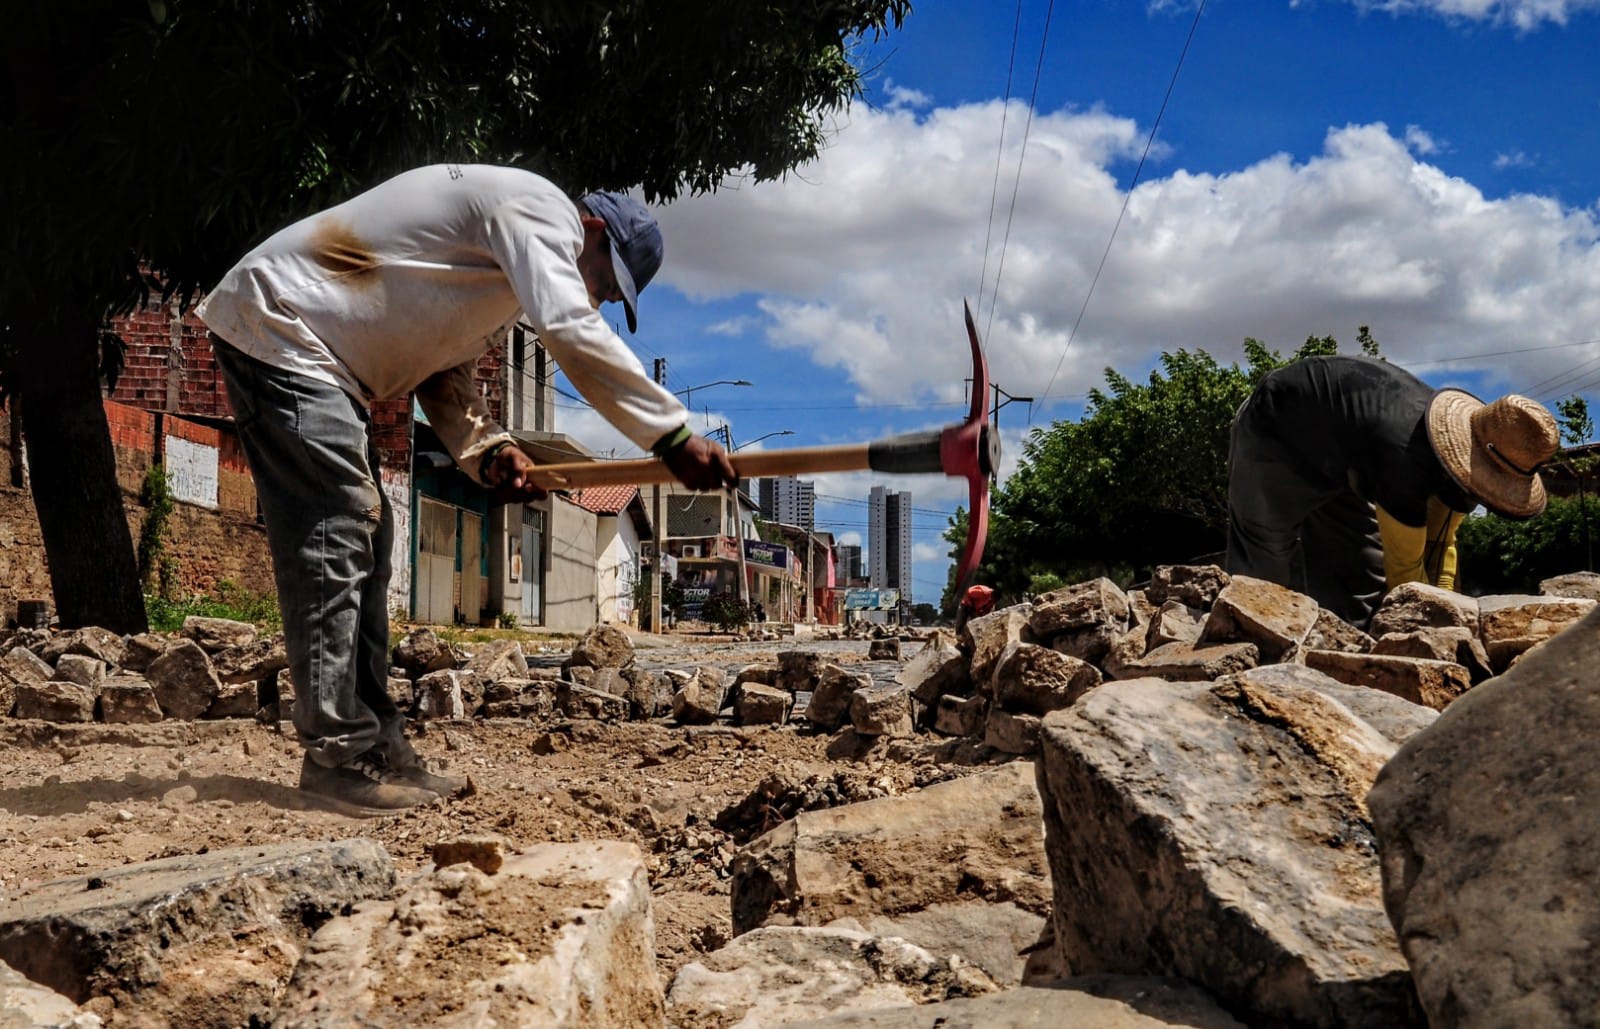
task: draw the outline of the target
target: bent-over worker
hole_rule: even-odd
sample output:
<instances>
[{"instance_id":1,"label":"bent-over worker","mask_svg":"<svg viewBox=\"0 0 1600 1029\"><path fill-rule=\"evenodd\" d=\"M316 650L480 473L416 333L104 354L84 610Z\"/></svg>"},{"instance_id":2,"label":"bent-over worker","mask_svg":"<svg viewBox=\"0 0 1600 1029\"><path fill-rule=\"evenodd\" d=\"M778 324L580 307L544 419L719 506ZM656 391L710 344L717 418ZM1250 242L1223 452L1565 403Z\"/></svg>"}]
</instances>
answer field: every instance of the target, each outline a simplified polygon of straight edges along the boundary
<instances>
[{"instance_id":1,"label":"bent-over worker","mask_svg":"<svg viewBox=\"0 0 1600 1029\"><path fill-rule=\"evenodd\" d=\"M1488 404L1458 389L1436 390L1392 363L1366 357L1329 356L1302 359L1265 376L1234 418L1229 459L1229 525L1226 563L1230 572L1270 580L1303 592L1349 623L1364 629L1386 590L1414 580L1454 590L1456 567L1455 533L1463 517L1480 504L1500 515L1526 519L1544 510L1547 495L1537 470L1555 455L1560 439L1555 418L1537 401L1511 394Z\"/></svg>"},{"instance_id":2,"label":"bent-over worker","mask_svg":"<svg viewBox=\"0 0 1600 1029\"><path fill-rule=\"evenodd\" d=\"M653 380L598 312L602 301L622 302L631 332L636 329L637 296L661 265L662 241L656 221L642 204L618 193L592 193L575 202L549 180L519 169L452 164L418 168L276 233L241 259L198 308L212 338L259 495L282 609L298 736L305 749L299 786L306 791L371 808L405 808L457 791L466 780L428 770L404 735L402 714L387 695L389 582L394 529L390 499L383 489L368 405L415 392L431 426L467 476L507 498L529 500L542 496L527 477L534 464L494 420L473 381L476 361L524 317L576 387L608 420L640 447L655 452L690 489L715 489L736 478L724 449L690 432L684 405Z\"/></svg>"}]
</instances>

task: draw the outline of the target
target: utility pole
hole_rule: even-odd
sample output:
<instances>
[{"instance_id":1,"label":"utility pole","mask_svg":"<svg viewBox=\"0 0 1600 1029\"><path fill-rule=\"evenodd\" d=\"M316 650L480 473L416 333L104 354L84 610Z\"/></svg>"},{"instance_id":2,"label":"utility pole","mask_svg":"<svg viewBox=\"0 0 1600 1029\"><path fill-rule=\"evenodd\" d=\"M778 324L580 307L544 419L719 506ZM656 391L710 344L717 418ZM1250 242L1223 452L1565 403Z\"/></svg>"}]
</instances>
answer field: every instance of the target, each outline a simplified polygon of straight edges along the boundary
<instances>
[{"instance_id":1,"label":"utility pole","mask_svg":"<svg viewBox=\"0 0 1600 1029\"><path fill-rule=\"evenodd\" d=\"M658 634L663 633L662 608L662 577L665 564L665 531L660 484L652 484L652 525L654 554L651 568L650 613L650 630ZM666 376L666 359L658 357L654 362L654 379L656 383L664 385Z\"/></svg>"},{"instance_id":2,"label":"utility pole","mask_svg":"<svg viewBox=\"0 0 1600 1029\"><path fill-rule=\"evenodd\" d=\"M997 384L992 384L993 396L991 411L992 424L998 430L998 413L1000 409L1010 402L1024 402L1030 404L1030 410L1034 398L1026 396L1014 396L1006 392Z\"/></svg>"}]
</instances>

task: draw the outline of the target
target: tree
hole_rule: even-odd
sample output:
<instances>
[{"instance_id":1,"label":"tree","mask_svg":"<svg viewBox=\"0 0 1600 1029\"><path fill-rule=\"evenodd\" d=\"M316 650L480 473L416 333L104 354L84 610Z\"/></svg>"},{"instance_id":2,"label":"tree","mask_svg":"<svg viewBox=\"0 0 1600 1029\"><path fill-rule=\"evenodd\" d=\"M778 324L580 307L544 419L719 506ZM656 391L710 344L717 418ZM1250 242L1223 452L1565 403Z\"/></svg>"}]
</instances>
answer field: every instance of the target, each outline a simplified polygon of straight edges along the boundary
<instances>
[{"instance_id":1,"label":"tree","mask_svg":"<svg viewBox=\"0 0 1600 1029\"><path fill-rule=\"evenodd\" d=\"M1578 486L1578 498L1584 535L1585 569L1594 571L1592 539L1587 515L1586 478L1596 465L1597 455L1586 451L1580 453L1574 452L1590 442L1594 434L1594 425L1585 397L1574 395L1557 403L1558 420L1563 441L1568 446L1564 456L1565 463L1573 470Z\"/></svg>"},{"instance_id":2,"label":"tree","mask_svg":"<svg viewBox=\"0 0 1600 1029\"><path fill-rule=\"evenodd\" d=\"M1581 568L1600 513L1600 506L1584 503L1577 497L1551 497L1544 513L1530 519L1510 519L1491 514L1466 517L1457 532L1459 590L1475 595L1506 593L1538 593L1540 581Z\"/></svg>"},{"instance_id":3,"label":"tree","mask_svg":"<svg viewBox=\"0 0 1600 1029\"><path fill-rule=\"evenodd\" d=\"M1031 433L1017 470L994 495L988 545L977 578L1011 601L1052 585L1105 575L1124 584L1148 574L1155 564L1220 560L1226 534L1228 455L1232 417L1263 376L1288 362L1257 339L1245 339L1246 366L1221 366L1208 352L1181 350L1162 354L1148 381L1138 384L1108 367L1105 389L1091 389L1084 417L1078 422L1061 421ZM1332 336L1309 337L1288 360L1337 353L1338 343ZM967 534L967 513L958 510L945 534L958 554ZM1363 326L1362 347L1376 357L1378 346ZM945 593L946 610L954 610L953 583Z\"/></svg>"},{"instance_id":4,"label":"tree","mask_svg":"<svg viewBox=\"0 0 1600 1029\"><path fill-rule=\"evenodd\" d=\"M28 439L29 469L62 624L136 630L145 625L132 546L121 504L97 381L117 371L121 346L104 329L108 313L130 309L156 291L185 303L267 233L409 167L442 160L512 163L546 173L573 192L639 186L651 201L715 189L729 173L774 179L813 157L824 142L825 118L860 93L852 42L900 25L909 0L799 0L779 5L713 0L698 3L463 0L439 4L408 0L146 0L59 0L8 9L0 115L14 158L0 165L0 187L13 206L0 231L7 274L0 281L0 373Z\"/></svg>"}]
</instances>

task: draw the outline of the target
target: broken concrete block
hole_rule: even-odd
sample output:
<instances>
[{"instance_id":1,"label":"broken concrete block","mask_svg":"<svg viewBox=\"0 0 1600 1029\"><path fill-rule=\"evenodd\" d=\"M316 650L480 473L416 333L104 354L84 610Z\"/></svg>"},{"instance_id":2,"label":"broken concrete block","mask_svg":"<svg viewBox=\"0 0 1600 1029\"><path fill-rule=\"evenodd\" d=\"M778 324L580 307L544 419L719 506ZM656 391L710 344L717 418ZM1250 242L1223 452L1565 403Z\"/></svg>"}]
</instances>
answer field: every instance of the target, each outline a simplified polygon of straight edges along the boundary
<instances>
[{"instance_id":1,"label":"broken concrete block","mask_svg":"<svg viewBox=\"0 0 1600 1029\"><path fill-rule=\"evenodd\" d=\"M16 684L15 717L65 723L94 721L95 695L93 691L76 683L63 681L25 682Z\"/></svg>"},{"instance_id":2,"label":"broken concrete block","mask_svg":"<svg viewBox=\"0 0 1600 1029\"><path fill-rule=\"evenodd\" d=\"M1111 626L1113 636L1127 629L1129 617L1128 599L1125 593L1109 579L1103 577L1053 590L1034 599L1029 617L1029 627L1037 639L1053 643L1058 635L1069 632Z\"/></svg>"},{"instance_id":3,"label":"broken concrete block","mask_svg":"<svg viewBox=\"0 0 1600 1029\"><path fill-rule=\"evenodd\" d=\"M632 664L635 659L635 649L625 630L613 623L601 623L588 630L574 648L567 662L567 666L584 666L596 668L621 668Z\"/></svg>"},{"instance_id":4,"label":"broken concrete block","mask_svg":"<svg viewBox=\"0 0 1600 1029\"><path fill-rule=\"evenodd\" d=\"M253 624L229 619L194 616L189 616L184 619L180 632L181 637L195 641L207 654L255 642L259 630Z\"/></svg>"},{"instance_id":5,"label":"broken concrete block","mask_svg":"<svg viewBox=\"0 0 1600 1029\"><path fill-rule=\"evenodd\" d=\"M17 683L9 676L0 671L0 718L12 717L15 708L17 688Z\"/></svg>"},{"instance_id":6,"label":"broken concrete block","mask_svg":"<svg viewBox=\"0 0 1600 1029\"><path fill-rule=\"evenodd\" d=\"M554 681L530 679L502 679L485 685L482 712L485 717L500 718L544 719L552 718L557 710L556 699L557 688Z\"/></svg>"},{"instance_id":7,"label":"broken concrete block","mask_svg":"<svg viewBox=\"0 0 1600 1029\"><path fill-rule=\"evenodd\" d=\"M1031 764L1014 762L968 776L932 785L915 794L802 812L753 841L734 858L731 884L733 927L736 935L776 921L816 927L846 916L863 920L884 916L904 923L911 943L954 951L974 962L988 952L983 940L953 940L930 919L919 924L931 935L917 933L915 913L949 910L964 905L1014 905L1030 915L1028 930L1036 939L1050 904L1051 886L1046 869L1038 790ZM987 969L997 981L1018 981L1023 961L1013 951Z\"/></svg>"},{"instance_id":8,"label":"broken concrete block","mask_svg":"<svg viewBox=\"0 0 1600 1029\"><path fill-rule=\"evenodd\" d=\"M152 723L162 720L162 713L152 686L141 677L115 676L104 681L101 685L98 697L99 719L109 724Z\"/></svg>"},{"instance_id":9,"label":"broken concrete block","mask_svg":"<svg viewBox=\"0 0 1600 1029\"><path fill-rule=\"evenodd\" d=\"M1104 661L1113 646L1126 630L1120 629L1115 622L1069 630L1055 635L1050 644L1050 649L1090 664L1097 665Z\"/></svg>"},{"instance_id":10,"label":"broken concrete block","mask_svg":"<svg viewBox=\"0 0 1600 1029\"><path fill-rule=\"evenodd\" d=\"M459 719L475 714L482 701L483 685L475 674L464 670L448 669L429 673L416 680L414 687L416 717L424 719Z\"/></svg>"},{"instance_id":11,"label":"broken concrete block","mask_svg":"<svg viewBox=\"0 0 1600 1029\"><path fill-rule=\"evenodd\" d=\"M0 961L0 1025L10 1029L99 1029L103 1024L102 1018L75 1005L72 1001L53 990L32 982Z\"/></svg>"},{"instance_id":12,"label":"broken concrete block","mask_svg":"<svg viewBox=\"0 0 1600 1029\"><path fill-rule=\"evenodd\" d=\"M1282 691L1291 694L1308 689L1327 696L1343 705L1355 716L1369 725L1397 747L1434 722L1440 714L1435 710L1369 687L1341 682L1321 672L1296 663L1262 666L1238 673L1222 681L1242 683L1253 690Z\"/></svg>"},{"instance_id":13,"label":"broken concrete block","mask_svg":"<svg viewBox=\"0 0 1600 1029\"><path fill-rule=\"evenodd\" d=\"M912 718L912 703L909 689L902 685L862 688L853 693L850 703L850 720L857 733L869 736L911 736L915 730Z\"/></svg>"},{"instance_id":14,"label":"broken concrete block","mask_svg":"<svg viewBox=\"0 0 1600 1029\"><path fill-rule=\"evenodd\" d=\"M710 688L698 680L693 680L673 694L671 703L673 718L681 724L694 725L711 724L717 720L721 708L722 690Z\"/></svg>"},{"instance_id":15,"label":"broken concrete block","mask_svg":"<svg viewBox=\"0 0 1600 1029\"><path fill-rule=\"evenodd\" d=\"M106 676L106 663L102 660L75 653L64 654L58 659L52 678L61 681L74 682L94 692Z\"/></svg>"},{"instance_id":16,"label":"broken concrete block","mask_svg":"<svg viewBox=\"0 0 1600 1029\"><path fill-rule=\"evenodd\" d=\"M1118 678L1140 677L1140 673L1129 672L1128 667L1147 653L1144 628L1133 627L1115 639L1100 664L1104 677L1113 679Z\"/></svg>"},{"instance_id":17,"label":"broken concrete block","mask_svg":"<svg viewBox=\"0 0 1600 1029\"><path fill-rule=\"evenodd\" d=\"M1014 643L1008 646L997 662L990 691L996 705L1007 710L1040 715L1069 705L1101 682L1101 674L1094 665L1036 644Z\"/></svg>"},{"instance_id":18,"label":"broken concrete block","mask_svg":"<svg viewBox=\"0 0 1600 1029\"><path fill-rule=\"evenodd\" d=\"M407 712L412 711L415 700L414 686L411 680L404 676L389 675L386 679L386 693L391 701L402 711ZM287 681L287 676L282 676L278 673L272 673L262 681L272 681L273 691L281 699L278 684Z\"/></svg>"},{"instance_id":19,"label":"broken concrete block","mask_svg":"<svg viewBox=\"0 0 1600 1029\"><path fill-rule=\"evenodd\" d=\"M124 670L132 672L144 672L149 664L163 652L170 641L165 637L150 633L141 633L124 638L125 649L119 664Z\"/></svg>"},{"instance_id":20,"label":"broken concrete block","mask_svg":"<svg viewBox=\"0 0 1600 1029\"><path fill-rule=\"evenodd\" d=\"M422 628L411 631L394 646L391 656L394 664L403 668L414 678L432 672L454 668L457 663L457 656L450 646L439 638L432 629Z\"/></svg>"},{"instance_id":21,"label":"broken concrete block","mask_svg":"<svg viewBox=\"0 0 1600 1029\"><path fill-rule=\"evenodd\" d=\"M682 967L675 976L666 1002L673 1026L780 1026L837 1012L881 1010L886 1006L909 1006L944 997L981 995L998 989L994 982L961 960L938 956L901 938L879 936L847 928L771 927L756 929Z\"/></svg>"},{"instance_id":22,"label":"broken concrete block","mask_svg":"<svg viewBox=\"0 0 1600 1029\"><path fill-rule=\"evenodd\" d=\"M1189 606L1180 601L1172 600L1162 605L1149 619L1145 639L1146 652L1171 643L1194 643L1199 639L1205 616L1203 611Z\"/></svg>"},{"instance_id":23,"label":"broken concrete block","mask_svg":"<svg viewBox=\"0 0 1600 1029\"><path fill-rule=\"evenodd\" d=\"M54 670L52 666L26 647L17 646L11 648L0 661L0 669L18 682L38 682L47 681L52 677Z\"/></svg>"},{"instance_id":24,"label":"broken concrete block","mask_svg":"<svg viewBox=\"0 0 1600 1029\"><path fill-rule=\"evenodd\" d=\"M1370 649L1370 654L1422 658L1456 663L1466 668L1472 683L1482 682L1493 674L1486 651L1478 637L1467 628L1459 625L1418 629L1408 633L1390 633L1375 642Z\"/></svg>"},{"instance_id":25,"label":"broken concrete block","mask_svg":"<svg viewBox=\"0 0 1600 1029\"><path fill-rule=\"evenodd\" d=\"M1584 1025L1600 1007L1600 966L1594 959L1593 941L1600 930L1600 894L1594 887L1595 826L1600 824L1600 764L1594 757L1600 726L1600 613L1592 613L1521 660L1510 671L1470 690L1385 764L1368 798L1382 862L1385 905L1432 1026Z\"/></svg>"},{"instance_id":26,"label":"broken concrete block","mask_svg":"<svg viewBox=\"0 0 1600 1029\"><path fill-rule=\"evenodd\" d=\"M1305 665L1348 684L1370 687L1437 710L1441 710L1473 686L1467 668L1452 662L1406 657L1324 651L1306 651L1303 655Z\"/></svg>"},{"instance_id":27,"label":"broken concrete block","mask_svg":"<svg viewBox=\"0 0 1600 1029\"><path fill-rule=\"evenodd\" d=\"M222 683L257 682L275 672L288 668L288 661L283 633L279 633L272 636L224 649L211 655L212 665Z\"/></svg>"},{"instance_id":28,"label":"broken concrete block","mask_svg":"<svg viewBox=\"0 0 1600 1029\"><path fill-rule=\"evenodd\" d=\"M1590 599L1600 601L1600 574L1589 571L1579 571L1546 579L1540 582L1540 594L1550 596Z\"/></svg>"},{"instance_id":29,"label":"broken concrete block","mask_svg":"<svg viewBox=\"0 0 1600 1029\"><path fill-rule=\"evenodd\" d=\"M373 840L353 841L254 845L115 867L95 873L25 887L0 900L0 958L31 979L81 1003L92 997L110 997L124 1018L159 1009L172 1025L263 1025L275 995L297 960L310 928L360 901L391 893L395 873L387 852Z\"/></svg>"},{"instance_id":30,"label":"broken concrete block","mask_svg":"<svg viewBox=\"0 0 1600 1029\"><path fill-rule=\"evenodd\" d=\"M970 652L969 677L980 690L991 680L995 663L1008 644L1019 641L1036 642L1028 626L1031 607L1025 603L1005 608L968 620L961 629L962 647Z\"/></svg>"},{"instance_id":31,"label":"broken concrete block","mask_svg":"<svg viewBox=\"0 0 1600 1029\"><path fill-rule=\"evenodd\" d=\"M1158 607L1174 600L1194 609L1209 610L1218 596L1231 583L1231 576L1218 565L1165 565L1154 568L1151 581L1144 591L1150 602Z\"/></svg>"},{"instance_id":32,"label":"broken concrete block","mask_svg":"<svg viewBox=\"0 0 1600 1029\"><path fill-rule=\"evenodd\" d=\"M280 1029L392 1023L400 1011L409 1025L537 1026L564 1029L663 1025L663 993L657 971L649 882L643 857L634 845L620 842L546 843L507 857L494 876L465 863L436 869L416 879L394 902L370 902L322 927L312 939L269 1023Z\"/></svg>"},{"instance_id":33,"label":"broken concrete block","mask_svg":"<svg viewBox=\"0 0 1600 1029\"><path fill-rule=\"evenodd\" d=\"M985 730L989 701L983 696L962 697L946 695L938 699L933 722L933 730L944 735L961 737L980 736Z\"/></svg>"},{"instance_id":34,"label":"broken concrete block","mask_svg":"<svg viewBox=\"0 0 1600 1029\"><path fill-rule=\"evenodd\" d=\"M777 665L771 664L755 663L743 667L735 674L734 685L738 686L748 682L752 682L760 685L773 686L777 685L780 670Z\"/></svg>"},{"instance_id":35,"label":"broken concrete block","mask_svg":"<svg viewBox=\"0 0 1600 1029\"><path fill-rule=\"evenodd\" d=\"M1504 670L1522 653L1558 633L1581 618L1595 607L1596 601L1580 598L1511 596L1479 597L1478 606L1480 617L1479 632L1492 665L1497 670Z\"/></svg>"},{"instance_id":36,"label":"broken concrete block","mask_svg":"<svg viewBox=\"0 0 1600 1029\"><path fill-rule=\"evenodd\" d=\"M576 683L563 681L557 685L556 706L567 718L607 721L626 721L629 709L628 702L622 697Z\"/></svg>"},{"instance_id":37,"label":"broken concrete block","mask_svg":"<svg viewBox=\"0 0 1600 1029\"><path fill-rule=\"evenodd\" d=\"M814 651L791 650L778 652L778 673L769 685L793 693L814 691L819 680L823 663L822 656Z\"/></svg>"},{"instance_id":38,"label":"broken concrete block","mask_svg":"<svg viewBox=\"0 0 1600 1029\"><path fill-rule=\"evenodd\" d=\"M41 649L40 656L49 663L57 665L60 657L69 654L77 654L101 661L108 667L122 666L128 647L121 636L103 628L91 626L58 635Z\"/></svg>"},{"instance_id":39,"label":"broken concrete block","mask_svg":"<svg viewBox=\"0 0 1600 1029\"><path fill-rule=\"evenodd\" d=\"M1162 606L1151 601L1144 589L1127 590L1129 614L1129 628L1142 628L1147 627L1158 609Z\"/></svg>"},{"instance_id":40,"label":"broken concrete block","mask_svg":"<svg viewBox=\"0 0 1600 1029\"><path fill-rule=\"evenodd\" d=\"M930 639L897 673L896 682L911 689L913 697L920 703L931 706L944 694L965 695L972 691L967 674L967 660L958 647L946 641L950 638L946 636L938 640Z\"/></svg>"},{"instance_id":41,"label":"broken concrete block","mask_svg":"<svg viewBox=\"0 0 1600 1029\"><path fill-rule=\"evenodd\" d=\"M748 683L741 688L738 699L734 705L734 721L739 725L782 724L788 720L794 703L794 695L783 689Z\"/></svg>"},{"instance_id":42,"label":"broken concrete block","mask_svg":"<svg viewBox=\"0 0 1600 1029\"><path fill-rule=\"evenodd\" d=\"M1303 649L1333 650L1356 653L1371 652L1374 642L1371 636L1325 609L1321 609L1312 628L1301 645Z\"/></svg>"},{"instance_id":43,"label":"broken concrete block","mask_svg":"<svg viewBox=\"0 0 1600 1029\"><path fill-rule=\"evenodd\" d=\"M253 682L224 683L203 716L210 719L233 718L253 718L260 708L257 685Z\"/></svg>"},{"instance_id":44,"label":"broken concrete block","mask_svg":"<svg viewBox=\"0 0 1600 1029\"><path fill-rule=\"evenodd\" d=\"M457 864L470 864L486 875L494 875L500 871L510 850L510 846L504 838L492 835L474 835L439 841L430 846L429 855L436 868L443 868Z\"/></svg>"},{"instance_id":45,"label":"broken concrete block","mask_svg":"<svg viewBox=\"0 0 1600 1029\"><path fill-rule=\"evenodd\" d=\"M508 639L492 641L478 645L468 657L464 669L478 675L485 683L503 679L522 679L527 677L528 667L520 642Z\"/></svg>"},{"instance_id":46,"label":"broken concrete block","mask_svg":"<svg viewBox=\"0 0 1600 1029\"><path fill-rule=\"evenodd\" d=\"M991 706L985 723L984 744L989 747L1002 753L1025 756L1034 754L1037 750L1041 718L1032 714L1007 711Z\"/></svg>"},{"instance_id":47,"label":"broken concrete block","mask_svg":"<svg viewBox=\"0 0 1600 1029\"><path fill-rule=\"evenodd\" d=\"M1202 643L1247 642L1257 645L1262 663L1273 663L1283 659L1302 643L1317 620L1320 608L1312 598L1276 583L1244 576L1232 576L1229 584L1217 596L1200 638Z\"/></svg>"},{"instance_id":48,"label":"broken concrete block","mask_svg":"<svg viewBox=\"0 0 1600 1029\"><path fill-rule=\"evenodd\" d=\"M220 689L221 685L204 650L192 640L183 639L172 642L146 669L145 677L151 684L166 717L187 720L196 719L207 710Z\"/></svg>"},{"instance_id":49,"label":"broken concrete block","mask_svg":"<svg viewBox=\"0 0 1600 1029\"><path fill-rule=\"evenodd\" d=\"M1392 633L1404 633L1427 627L1462 626L1476 634L1478 630L1479 606L1477 599L1425 583L1403 583L1387 593L1374 614L1369 628L1372 636L1379 637Z\"/></svg>"},{"instance_id":50,"label":"broken concrete block","mask_svg":"<svg viewBox=\"0 0 1600 1029\"><path fill-rule=\"evenodd\" d=\"M900 660L900 642L898 638L892 637L883 639L870 640L868 651L868 660Z\"/></svg>"},{"instance_id":51,"label":"broken concrete block","mask_svg":"<svg viewBox=\"0 0 1600 1029\"><path fill-rule=\"evenodd\" d=\"M1254 667L1260 662L1256 644L1245 642L1198 644L1171 643L1146 653L1144 657L1122 663L1117 671L1117 678L1157 678L1172 681L1210 681Z\"/></svg>"},{"instance_id":52,"label":"broken concrete block","mask_svg":"<svg viewBox=\"0 0 1600 1029\"><path fill-rule=\"evenodd\" d=\"M856 691L871 687L872 679L864 674L851 672L836 664L823 664L818 682L804 713L806 720L819 728L829 731L836 730L849 720L851 700Z\"/></svg>"},{"instance_id":53,"label":"broken concrete block","mask_svg":"<svg viewBox=\"0 0 1600 1029\"><path fill-rule=\"evenodd\" d=\"M1175 975L1197 984L1249 1024L1337 1027L1356 1025L1410 1026L1421 1024L1408 969L1382 910L1375 854L1364 801L1378 770L1396 749L1387 737L1319 690L1245 682L1242 677L1212 684L1140 680L1104 684L1072 707L1046 716L1041 736L1040 787L1043 796L1058 955L1070 974Z\"/></svg>"}]
</instances>

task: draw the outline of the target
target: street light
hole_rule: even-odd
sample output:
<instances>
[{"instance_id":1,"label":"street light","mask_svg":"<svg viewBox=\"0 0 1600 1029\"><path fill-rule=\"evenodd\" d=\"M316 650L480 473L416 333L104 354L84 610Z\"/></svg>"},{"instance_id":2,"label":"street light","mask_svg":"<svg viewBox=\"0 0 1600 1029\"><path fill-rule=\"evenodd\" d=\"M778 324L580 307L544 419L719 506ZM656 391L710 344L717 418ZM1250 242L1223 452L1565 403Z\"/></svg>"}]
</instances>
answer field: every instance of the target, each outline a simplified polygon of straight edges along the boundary
<instances>
[{"instance_id":1,"label":"street light","mask_svg":"<svg viewBox=\"0 0 1600 1029\"><path fill-rule=\"evenodd\" d=\"M741 378L733 380L717 380L675 391L673 395L679 395L684 397L685 408L692 408L691 399L693 391L718 385L727 385L748 387L754 384Z\"/></svg>"},{"instance_id":2,"label":"street light","mask_svg":"<svg viewBox=\"0 0 1600 1029\"><path fill-rule=\"evenodd\" d=\"M731 446L731 434L729 434L726 426L723 426L723 433L730 445L729 452L736 452L741 449L775 436L788 436L796 434L793 429L787 429L770 432L735 446Z\"/></svg>"}]
</instances>

